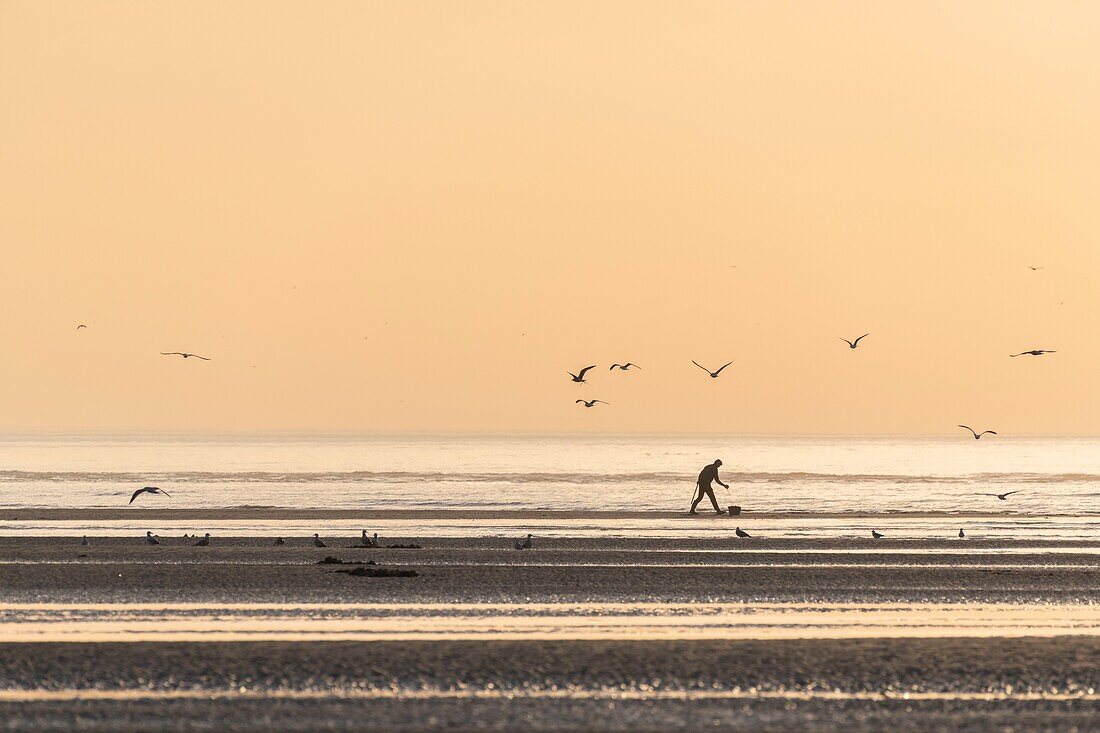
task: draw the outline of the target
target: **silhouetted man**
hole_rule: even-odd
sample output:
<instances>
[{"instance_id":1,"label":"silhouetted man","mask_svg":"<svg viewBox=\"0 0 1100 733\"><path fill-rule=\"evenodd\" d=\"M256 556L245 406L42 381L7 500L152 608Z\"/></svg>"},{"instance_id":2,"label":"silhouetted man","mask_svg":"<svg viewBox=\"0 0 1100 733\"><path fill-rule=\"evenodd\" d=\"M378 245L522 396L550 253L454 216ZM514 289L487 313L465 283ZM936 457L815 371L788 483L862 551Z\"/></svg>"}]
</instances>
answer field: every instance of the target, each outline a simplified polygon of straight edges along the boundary
<instances>
[{"instance_id":1,"label":"silhouetted man","mask_svg":"<svg viewBox=\"0 0 1100 733\"><path fill-rule=\"evenodd\" d=\"M697 514L696 509L704 495L708 496L715 510L719 515L724 513L720 508L716 500L712 485L715 481L727 489L729 488L728 484L722 482L718 475L718 468L722 465L722 461L719 459L712 464L705 466L699 475L697 483L697 494L694 498L689 514Z\"/></svg>"}]
</instances>

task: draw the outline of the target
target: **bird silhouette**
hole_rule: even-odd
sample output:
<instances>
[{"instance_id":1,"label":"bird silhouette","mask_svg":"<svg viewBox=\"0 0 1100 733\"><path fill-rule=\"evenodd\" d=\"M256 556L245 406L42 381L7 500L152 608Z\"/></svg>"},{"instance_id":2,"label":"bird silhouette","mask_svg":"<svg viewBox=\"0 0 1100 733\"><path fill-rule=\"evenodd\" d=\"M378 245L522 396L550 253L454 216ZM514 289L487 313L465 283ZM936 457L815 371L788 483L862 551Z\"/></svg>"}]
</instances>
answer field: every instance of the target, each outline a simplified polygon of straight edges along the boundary
<instances>
[{"instance_id":1,"label":"bird silhouette","mask_svg":"<svg viewBox=\"0 0 1100 733\"><path fill-rule=\"evenodd\" d=\"M841 339L847 343L851 349L856 349L860 341L864 338L870 334L866 333L856 338L853 342L841 337Z\"/></svg>"},{"instance_id":2,"label":"bird silhouette","mask_svg":"<svg viewBox=\"0 0 1100 733\"><path fill-rule=\"evenodd\" d=\"M211 360L210 358L191 353L183 352L159 352L163 355L175 355L180 356L184 359L190 358L192 357L203 360Z\"/></svg>"},{"instance_id":3,"label":"bird silhouette","mask_svg":"<svg viewBox=\"0 0 1100 733\"><path fill-rule=\"evenodd\" d=\"M579 399L575 401L575 404L583 404L585 408L591 408L598 403L601 404L607 405L611 404L598 399L588 400L583 400Z\"/></svg>"},{"instance_id":4,"label":"bird silhouette","mask_svg":"<svg viewBox=\"0 0 1100 733\"><path fill-rule=\"evenodd\" d=\"M871 534L874 539L879 539L884 537L885 536L881 533L877 532L876 530L872 530Z\"/></svg>"},{"instance_id":5,"label":"bird silhouette","mask_svg":"<svg viewBox=\"0 0 1100 733\"><path fill-rule=\"evenodd\" d=\"M980 493L975 495L989 496L993 496L997 498L1002 501L1006 501L1008 496L1019 492L1023 490L1015 490L1001 494L991 493Z\"/></svg>"},{"instance_id":6,"label":"bird silhouette","mask_svg":"<svg viewBox=\"0 0 1100 733\"><path fill-rule=\"evenodd\" d=\"M313 545L316 547L323 548L328 546L319 538L319 536L316 532L313 536Z\"/></svg>"},{"instance_id":7,"label":"bird silhouette","mask_svg":"<svg viewBox=\"0 0 1100 733\"><path fill-rule=\"evenodd\" d=\"M158 487L147 486L135 491L132 495L128 504L132 504L137 497L143 493L156 494L162 495L171 498L169 494Z\"/></svg>"},{"instance_id":8,"label":"bird silhouette","mask_svg":"<svg viewBox=\"0 0 1100 733\"><path fill-rule=\"evenodd\" d=\"M966 425L959 424L958 427L966 429L970 431L976 440L980 439L984 434L990 434L997 435L996 431L990 430L986 430L979 433L973 429Z\"/></svg>"},{"instance_id":9,"label":"bird silhouette","mask_svg":"<svg viewBox=\"0 0 1100 733\"><path fill-rule=\"evenodd\" d=\"M1050 353L1056 353L1056 350L1034 349L1010 355L1010 357L1014 358L1020 356L1028 355L1033 356L1039 356Z\"/></svg>"},{"instance_id":10,"label":"bird silhouette","mask_svg":"<svg viewBox=\"0 0 1100 733\"><path fill-rule=\"evenodd\" d=\"M160 543L151 531L147 531L146 535L145 540L148 545L159 545Z\"/></svg>"},{"instance_id":11,"label":"bird silhouette","mask_svg":"<svg viewBox=\"0 0 1100 733\"><path fill-rule=\"evenodd\" d=\"M697 362L692 359L692 363L709 374L712 379L717 379L722 371L733 363L733 361L728 362L716 371L712 371Z\"/></svg>"},{"instance_id":12,"label":"bird silhouette","mask_svg":"<svg viewBox=\"0 0 1100 733\"><path fill-rule=\"evenodd\" d=\"M211 535L209 533L205 533L203 537L193 544L195 546L202 546L204 547L210 545L210 539Z\"/></svg>"},{"instance_id":13,"label":"bird silhouette","mask_svg":"<svg viewBox=\"0 0 1100 733\"><path fill-rule=\"evenodd\" d=\"M1043 269L1043 267L1041 266L1027 266L1031 271L1035 271Z\"/></svg>"},{"instance_id":14,"label":"bird silhouette","mask_svg":"<svg viewBox=\"0 0 1100 733\"><path fill-rule=\"evenodd\" d=\"M958 535L959 538L964 538L966 537L965 533L963 529L960 529Z\"/></svg>"},{"instance_id":15,"label":"bird silhouette","mask_svg":"<svg viewBox=\"0 0 1100 733\"><path fill-rule=\"evenodd\" d=\"M533 545L533 534L528 533L525 538L516 539L514 545L516 550L532 549Z\"/></svg>"},{"instance_id":16,"label":"bird silhouette","mask_svg":"<svg viewBox=\"0 0 1100 733\"><path fill-rule=\"evenodd\" d=\"M84 324L79 324L76 328L76 330L85 329L87 329L87 326Z\"/></svg>"},{"instance_id":17,"label":"bird silhouette","mask_svg":"<svg viewBox=\"0 0 1100 733\"><path fill-rule=\"evenodd\" d=\"M86 535L82 537L81 545L83 546L87 546L90 544L88 539Z\"/></svg>"},{"instance_id":18,"label":"bird silhouette","mask_svg":"<svg viewBox=\"0 0 1100 733\"><path fill-rule=\"evenodd\" d=\"M374 532L373 538L367 535L365 528L362 532L359 547L378 547L378 534Z\"/></svg>"},{"instance_id":19,"label":"bird silhouette","mask_svg":"<svg viewBox=\"0 0 1100 733\"><path fill-rule=\"evenodd\" d=\"M567 372L571 377L573 382L578 383L585 383L585 379L584 377L587 372L595 367L597 365L592 365L584 368L580 370L578 374L574 374L571 372Z\"/></svg>"},{"instance_id":20,"label":"bird silhouette","mask_svg":"<svg viewBox=\"0 0 1100 733\"><path fill-rule=\"evenodd\" d=\"M751 536L750 534L743 530L739 527L735 527L735 535L740 538L750 538Z\"/></svg>"},{"instance_id":21,"label":"bird silhouette","mask_svg":"<svg viewBox=\"0 0 1100 733\"><path fill-rule=\"evenodd\" d=\"M626 371L631 368L635 368L640 369L640 367L632 363L628 362L624 364L612 364L608 371L614 370L617 368L622 371Z\"/></svg>"}]
</instances>

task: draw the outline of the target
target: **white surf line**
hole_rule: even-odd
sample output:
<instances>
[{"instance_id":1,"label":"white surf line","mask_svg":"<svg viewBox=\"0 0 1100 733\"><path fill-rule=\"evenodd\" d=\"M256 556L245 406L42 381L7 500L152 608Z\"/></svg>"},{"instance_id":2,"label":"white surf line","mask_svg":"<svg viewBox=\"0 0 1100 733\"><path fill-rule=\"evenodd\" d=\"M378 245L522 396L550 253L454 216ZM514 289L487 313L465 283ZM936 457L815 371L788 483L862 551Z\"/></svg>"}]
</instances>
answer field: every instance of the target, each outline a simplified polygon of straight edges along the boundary
<instances>
[{"instance_id":1,"label":"white surf line","mask_svg":"<svg viewBox=\"0 0 1100 733\"><path fill-rule=\"evenodd\" d=\"M184 699L227 700L256 699L310 700L347 699L483 700L544 699L548 700L667 701L729 700L870 701L964 701L993 702L1028 701L1100 701L1100 696L1093 687L1086 691L1063 693L1036 692L961 692L884 690L880 691L798 690L728 690L588 689L580 688L536 690L521 688L446 690L359 688L323 690L274 690L254 689L242 686L236 689L175 689L161 690L139 689L94 689L0 690L0 702L122 701Z\"/></svg>"}]
</instances>

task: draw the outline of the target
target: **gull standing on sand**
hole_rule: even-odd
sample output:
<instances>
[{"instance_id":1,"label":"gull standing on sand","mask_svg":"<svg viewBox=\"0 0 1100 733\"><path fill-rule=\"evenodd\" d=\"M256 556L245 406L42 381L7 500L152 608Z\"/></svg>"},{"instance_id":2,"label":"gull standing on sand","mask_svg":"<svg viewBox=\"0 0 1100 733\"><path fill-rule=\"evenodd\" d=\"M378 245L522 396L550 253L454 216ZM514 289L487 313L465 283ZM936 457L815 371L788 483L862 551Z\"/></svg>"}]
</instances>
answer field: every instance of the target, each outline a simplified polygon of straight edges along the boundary
<instances>
[{"instance_id":1,"label":"gull standing on sand","mask_svg":"<svg viewBox=\"0 0 1100 733\"><path fill-rule=\"evenodd\" d=\"M963 529L960 529L958 535L959 538L964 538L966 537L965 533Z\"/></svg>"},{"instance_id":2,"label":"gull standing on sand","mask_svg":"<svg viewBox=\"0 0 1100 733\"><path fill-rule=\"evenodd\" d=\"M528 533L525 539L516 539L514 544L515 550L531 549L533 546L532 540L533 536L532 534Z\"/></svg>"},{"instance_id":3,"label":"gull standing on sand","mask_svg":"<svg viewBox=\"0 0 1100 733\"><path fill-rule=\"evenodd\" d=\"M1001 494L991 493L980 493L975 495L989 496L993 496L997 498L1002 501L1006 501L1008 496L1019 492L1023 490L1015 490Z\"/></svg>"},{"instance_id":4,"label":"gull standing on sand","mask_svg":"<svg viewBox=\"0 0 1100 733\"><path fill-rule=\"evenodd\" d=\"M692 363L709 374L712 379L717 379L722 371L733 363L733 361L728 362L716 371L712 371L708 369L694 360L692 360Z\"/></svg>"},{"instance_id":5,"label":"gull standing on sand","mask_svg":"<svg viewBox=\"0 0 1100 733\"><path fill-rule=\"evenodd\" d=\"M160 543L156 538L151 531L147 531L145 539L148 545L159 545Z\"/></svg>"},{"instance_id":6,"label":"gull standing on sand","mask_svg":"<svg viewBox=\"0 0 1100 733\"><path fill-rule=\"evenodd\" d=\"M193 544L195 546L200 546L204 547L210 545L210 533L205 533L203 537Z\"/></svg>"},{"instance_id":7,"label":"gull standing on sand","mask_svg":"<svg viewBox=\"0 0 1100 733\"><path fill-rule=\"evenodd\" d=\"M584 368L580 370L578 374L574 374L571 372L567 372L571 377L573 382L578 383L585 383L586 381L584 377L587 371L593 369L597 365L592 365Z\"/></svg>"},{"instance_id":8,"label":"gull standing on sand","mask_svg":"<svg viewBox=\"0 0 1100 733\"><path fill-rule=\"evenodd\" d=\"M328 546L319 538L319 534L315 533L313 536L313 545L316 547L323 548Z\"/></svg>"},{"instance_id":9,"label":"gull standing on sand","mask_svg":"<svg viewBox=\"0 0 1100 733\"><path fill-rule=\"evenodd\" d=\"M82 538L81 545L83 546L87 546L90 544L86 535L85 534Z\"/></svg>"},{"instance_id":10,"label":"gull standing on sand","mask_svg":"<svg viewBox=\"0 0 1100 733\"><path fill-rule=\"evenodd\" d=\"M163 355L173 355L180 356L185 360L192 357L202 360L211 360L210 358L198 355L193 353L183 352L159 352Z\"/></svg>"},{"instance_id":11,"label":"gull standing on sand","mask_svg":"<svg viewBox=\"0 0 1100 733\"><path fill-rule=\"evenodd\" d=\"M143 493L156 494L162 495L171 498L167 493L158 487L147 486L135 491L132 495L128 504L132 504L137 497Z\"/></svg>"},{"instance_id":12,"label":"gull standing on sand","mask_svg":"<svg viewBox=\"0 0 1100 733\"><path fill-rule=\"evenodd\" d=\"M966 425L960 424L959 423L958 427L966 429L973 434L974 439L978 440L984 435L988 434L997 435L996 431L990 430L986 430L980 433L977 432L972 428Z\"/></svg>"},{"instance_id":13,"label":"gull standing on sand","mask_svg":"<svg viewBox=\"0 0 1100 733\"><path fill-rule=\"evenodd\" d=\"M871 534L874 539L879 539L884 537L885 536L881 533L877 532L876 530L872 530Z\"/></svg>"},{"instance_id":14,"label":"gull standing on sand","mask_svg":"<svg viewBox=\"0 0 1100 733\"><path fill-rule=\"evenodd\" d=\"M359 547L378 547L378 533L374 533L373 538L368 537L366 530L364 529L361 536Z\"/></svg>"},{"instance_id":15,"label":"gull standing on sand","mask_svg":"<svg viewBox=\"0 0 1100 733\"><path fill-rule=\"evenodd\" d=\"M735 535L740 538L750 538L751 536L750 534L743 530L739 527L735 527Z\"/></svg>"}]
</instances>

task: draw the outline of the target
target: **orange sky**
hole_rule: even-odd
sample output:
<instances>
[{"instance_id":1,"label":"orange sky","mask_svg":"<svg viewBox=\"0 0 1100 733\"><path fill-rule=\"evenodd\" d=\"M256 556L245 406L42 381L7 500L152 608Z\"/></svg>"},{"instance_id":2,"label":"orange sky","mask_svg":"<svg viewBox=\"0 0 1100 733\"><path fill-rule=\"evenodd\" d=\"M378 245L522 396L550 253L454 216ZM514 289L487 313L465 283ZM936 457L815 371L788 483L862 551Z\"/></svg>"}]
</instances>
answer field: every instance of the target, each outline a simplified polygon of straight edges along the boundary
<instances>
[{"instance_id":1,"label":"orange sky","mask_svg":"<svg viewBox=\"0 0 1100 733\"><path fill-rule=\"evenodd\" d=\"M732 2L265 2L97 3L0 1L0 234L4 267L0 299L0 430L34 430L701 431L733 433L955 433L958 421L1011 434L1098 433L1100 210L1100 5L1094 3ZM610 376L602 365L588 386L572 385L565 370L633 360L645 370ZM712 366L736 360L717 382L690 365L693 358ZM207 354L211 363L162 358L169 349ZM1060 350L1043 359L1007 358L1029 347ZM603 398L613 406L583 411L576 397ZM838 339L873 333L854 353Z\"/></svg>"}]
</instances>

